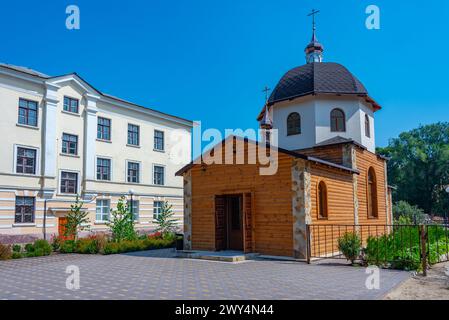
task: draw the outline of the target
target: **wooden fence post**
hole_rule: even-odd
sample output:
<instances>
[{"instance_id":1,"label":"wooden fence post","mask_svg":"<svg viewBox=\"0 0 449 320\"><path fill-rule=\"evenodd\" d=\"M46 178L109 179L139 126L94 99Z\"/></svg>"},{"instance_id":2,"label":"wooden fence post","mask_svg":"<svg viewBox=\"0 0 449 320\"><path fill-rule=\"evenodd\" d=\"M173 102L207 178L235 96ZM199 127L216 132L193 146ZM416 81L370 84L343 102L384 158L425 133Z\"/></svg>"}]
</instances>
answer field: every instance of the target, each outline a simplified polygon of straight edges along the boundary
<instances>
[{"instance_id":1,"label":"wooden fence post","mask_svg":"<svg viewBox=\"0 0 449 320\"><path fill-rule=\"evenodd\" d=\"M421 249L421 260L423 271L423 275L426 276L427 276L427 238L426 229L424 225L420 225L420 229Z\"/></svg>"}]
</instances>

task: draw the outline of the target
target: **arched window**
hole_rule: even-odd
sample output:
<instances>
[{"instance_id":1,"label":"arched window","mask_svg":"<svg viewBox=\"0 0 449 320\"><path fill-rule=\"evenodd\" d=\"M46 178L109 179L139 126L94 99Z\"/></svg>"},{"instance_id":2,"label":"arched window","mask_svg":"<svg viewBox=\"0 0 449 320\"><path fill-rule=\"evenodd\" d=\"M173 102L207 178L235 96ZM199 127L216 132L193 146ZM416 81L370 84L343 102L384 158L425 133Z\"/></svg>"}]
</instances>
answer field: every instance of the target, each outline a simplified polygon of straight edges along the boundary
<instances>
[{"instance_id":1,"label":"arched window","mask_svg":"<svg viewBox=\"0 0 449 320\"><path fill-rule=\"evenodd\" d=\"M345 116L344 112L340 109L335 109L331 111L331 131L334 132L345 132L346 130Z\"/></svg>"},{"instance_id":2,"label":"arched window","mask_svg":"<svg viewBox=\"0 0 449 320\"><path fill-rule=\"evenodd\" d=\"M368 214L368 218L377 218L378 216L378 211L377 190L377 184L376 175L374 170L375 169L371 167L368 171L367 182L367 198Z\"/></svg>"},{"instance_id":3,"label":"arched window","mask_svg":"<svg viewBox=\"0 0 449 320\"><path fill-rule=\"evenodd\" d=\"M317 197L317 202L318 206L317 208L318 214L318 218L321 219L327 219L328 215L328 202L327 191L327 187L324 181L322 181L318 184Z\"/></svg>"},{"instance_id":4,"label":"arched window","mask_svg":"<svg viewBox=\"0 0 449 320\"><path fill-rule=\"evenodd\" d=\"M366 137L370 138L371 134L370 133L370 120L368 115L365 115L365 133Z\"/></svg>"},{"instance_id":5,"label":"arched window","mask_svg":"<svg viewBox=\"0 0 449 320\"><path fill-rule=\"evenodd\" d=\"M299 114L295 112L290 114L287 119L287 136L301 134L301 119Z\"/></svg>"}]
</instances>

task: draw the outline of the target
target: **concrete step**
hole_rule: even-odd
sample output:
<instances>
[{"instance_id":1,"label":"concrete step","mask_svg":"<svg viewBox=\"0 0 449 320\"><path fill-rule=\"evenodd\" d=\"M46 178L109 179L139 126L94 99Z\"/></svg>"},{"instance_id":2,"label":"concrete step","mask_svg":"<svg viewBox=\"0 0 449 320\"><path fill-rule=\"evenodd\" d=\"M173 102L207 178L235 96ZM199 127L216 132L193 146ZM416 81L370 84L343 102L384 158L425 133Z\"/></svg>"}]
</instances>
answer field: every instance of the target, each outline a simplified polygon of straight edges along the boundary
<instances>
[{"instance_id":1,"label":"concrete step","mask_svg":"<svg viewBox=\"0 0 449 320\"><path fill-rule=\"evenodd\" d=\"M241 252L229 251L216 252L208 251L177 251L175 256L181 258L196 259L225 262L235 263L242 262L253 259L259 255L257 253L253 253L245 254Z\"/></svg>"}]
</instances>

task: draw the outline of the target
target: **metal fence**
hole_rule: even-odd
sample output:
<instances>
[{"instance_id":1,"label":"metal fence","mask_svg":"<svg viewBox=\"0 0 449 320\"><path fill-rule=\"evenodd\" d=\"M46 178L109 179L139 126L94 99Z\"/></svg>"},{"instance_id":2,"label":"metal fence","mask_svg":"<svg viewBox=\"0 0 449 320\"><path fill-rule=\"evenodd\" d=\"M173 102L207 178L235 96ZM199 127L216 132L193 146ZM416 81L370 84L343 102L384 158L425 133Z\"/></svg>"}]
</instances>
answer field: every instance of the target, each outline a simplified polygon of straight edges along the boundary
<instances>
[{"instance_id":1,"label":"metal fence","mask_svg":"<svg viewBox=\"0 0 449 320\"><path fill-rule=\"evenodd\" d=\"M330 224L313 224L307 226L308 251L307 255L308 261L319 259L348 259L341 250L342 240L349 233L349 241L355 239L350 235L357 234L356 241L360 241L361 249L355 259L366 264L372 264L400 269L421 269L425 274L428 265L449 261L449 225L386 225L366 224L352 225Z\"/></svg>"}]
</instances>

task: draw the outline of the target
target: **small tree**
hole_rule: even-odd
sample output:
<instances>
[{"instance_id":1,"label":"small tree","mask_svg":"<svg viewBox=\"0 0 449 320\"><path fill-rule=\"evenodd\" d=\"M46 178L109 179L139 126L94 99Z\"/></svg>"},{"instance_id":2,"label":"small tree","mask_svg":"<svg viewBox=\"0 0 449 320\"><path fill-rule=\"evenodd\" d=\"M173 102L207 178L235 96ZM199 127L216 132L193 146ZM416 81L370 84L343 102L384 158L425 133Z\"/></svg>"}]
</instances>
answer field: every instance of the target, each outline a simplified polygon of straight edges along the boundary
<instances>
[{"instance_id":1,"label":"small tree","mask_svg":"<svg viewBox=\"0 0 449 320\"><path fill-rule=\"evenodd\" d=\"M395 220L395 224L421 224L425 222L425 216L423 210L415 206L410 205L407 201L399 201L393 205L393 213Z\"/></svg>"},{"instance_id":2,"label":"small tree","mask_svg":"<svg viewBox=\"0 0 449 320\"><path fill-rule=\"evenodd\" d=\"M361 242L360 238L357 234L350 232L348 232L338 239L338 246L339 250L343 253L347 260L351 261L352 264L354 264L354 261L360 256L362 243Z\"/></svg>"},{"instance_id":3,"label":"small tree","mask_svg":"<svg viewBox=\"0 0 449 320\"><path fill-rule=\"evenodd\" d=\"M168 202L164 202L162 206L162 209L160 214L155 217L154 222L158 226L156 230L157 232L161 232L164 236L164 234L173 233L175 232L177 228L176 223L177 225L177 219L173 218L174 214L172 207Z\"/></svg>"},{"instance_id":4,"label":"small tree","mask_svg":"<svg viewBox=\"0 0 449 320\"><path fill-rule=\"evenodd\" d=\"M118 202L116 210L111 210L111 219L107 224L111 231L112 235L114 241L119 242L123 240L133 240L137 238L137 232L135 232L133 215L131 211L131 205L126 201L125 197L121 197Z\"/></svg>"},{"instance_id":5,"label":"small tree","mask_svg":"<svg viewBox=\"0 0 449 320\"><path fill-rule=\"evenodd\" d=\"M89 229L89 225L90 221L88 217L88 212L82 210L83 204L79 199L77 195L75 203L71 205L71 209L67 216L67 221L65 225L65 229L64 236L72 238L76 241L78 238L78 233L84 230Z\"/></svg>"}]
</instances>

